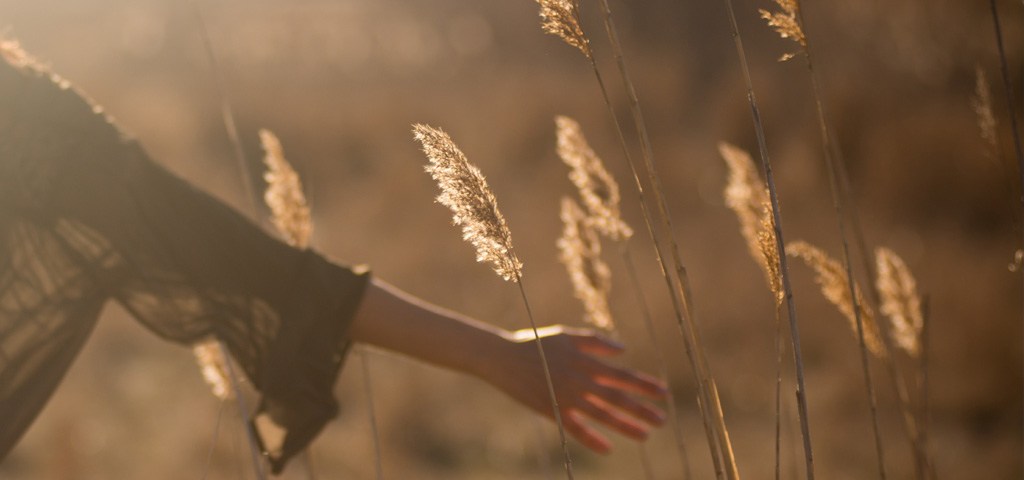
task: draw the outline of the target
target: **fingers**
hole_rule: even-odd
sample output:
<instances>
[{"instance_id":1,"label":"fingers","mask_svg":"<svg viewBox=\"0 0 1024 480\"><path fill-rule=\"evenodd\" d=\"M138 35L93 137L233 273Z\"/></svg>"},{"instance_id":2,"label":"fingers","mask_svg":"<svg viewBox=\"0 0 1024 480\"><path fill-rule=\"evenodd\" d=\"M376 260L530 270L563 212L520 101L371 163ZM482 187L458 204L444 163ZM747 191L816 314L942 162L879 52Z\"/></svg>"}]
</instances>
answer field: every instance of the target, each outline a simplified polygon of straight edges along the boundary
<instances>
[{"instance_id":1,"label":"fingers","mask_svg":"<svg viewBox=\"0 0 1024 480\"><path fill-rule=\"evenodd\" d=\"M593 451L604 454L610 452L612 446L609 440L601 434L595 429L585 424L579 411L569 409L563 419L564 426L567 431L582 444Z\"/></svg>"},{"instance_id":2,"label":"fingers","mask_svg":"<svg viewBox=\"0 0 1024 480\"><path fill-rule=\"evenodd\" d=\"M572 338L574 343L582 352L593 355L602 356L610 356L620 354L625 350L625 346L619 342L599 334L588 332L584 333L574 334Z\"/></svg>"},{"instance_id":3,"label":"fingers","mask_svg":"<svg viewBox=\"0 0 1024 480\"><path fill-rule=\"evenodd\" d=\"M667 392L667 385L659 379L650 375L641 372L608 364L595 359L589 365L590 373L598 384L657 399L665 399Z\"/></svg>"},{"instance_id":4,"label":"fingers","mask_svg":"<svg viewBox=\"0 0 1024 480\"><path fill-rule=\"evenodd\" d=\"M610 406L627 413L652 425L660 425L664 423L665 419L665 415L662 410L646 402L639 400L620 390L613 388L604 387L596 389L589 397L595 396L603 403Z\"/></svg>"},{"instance_id":5,"label":"fingers","mask_svg":"<svg viewBox=\"0 0 1024 480\"><path fill-rule=\"evenodd\" d=\"M598 398L593 396L588 396L578 408L587 415L597 421L606 425L628 437L638 440L642 440L646 439L648 431L647 427Z\"/></svg>"}]
</instances>

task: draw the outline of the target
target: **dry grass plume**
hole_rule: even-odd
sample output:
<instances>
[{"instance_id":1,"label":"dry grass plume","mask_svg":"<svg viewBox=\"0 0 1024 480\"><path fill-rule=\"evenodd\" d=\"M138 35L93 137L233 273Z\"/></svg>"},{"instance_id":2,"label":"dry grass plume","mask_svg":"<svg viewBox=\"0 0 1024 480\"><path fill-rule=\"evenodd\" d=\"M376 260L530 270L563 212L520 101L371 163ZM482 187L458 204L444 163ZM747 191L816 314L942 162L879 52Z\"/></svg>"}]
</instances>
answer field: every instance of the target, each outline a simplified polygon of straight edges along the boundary
<instances>
[{"instance_id":1,"label":"dry grass plume","mask_svg":"<svg viewBox=\"0 0 1024 480\"><path fill-rule=\"evenodd\" d=\"M594 228L614 241L628 240L633 234L633 230L621 217L620 205L621 197L618 184L588 143L583 135L580 125L573 119L562 115L555 118L557 130L557 153L564 163L571 168L569 178L577 188L581 199L588 212Z\"/></svg>"},{"instance_id":2,"label":"dry grass plume","mask_svg":"<svg viewBox=\"0 0 1024 480\"><path fill-rule=\"evenodd\" d=\"M880 247L876 249L877 287L881 300L880 310L890 321L892 338L900 348L914 358L920 354L920 338L924 323L920 297L918 293L915 279L903 260L890 249Z\"/></svg>"},{"instance_id":3,"label":"dry grass plume","mask_svg":"<svg viewBox=\"0 0 1024 480\"><path fill-rule=\"evenodd\" d=\"M564 264L570 277L576 298L582 302L585 310L584 320L596 327L609 332L615 329L608 303L608 297L611 287L611 271L607 264L600 258L601 252L600 240L585 212L574 200L564 196L561 205L561 219L563 223L563 232L557 243L560 261Z\"/></svg>"},{"instance_id":4,"label":"dry grass plume","mask_svg":"<svg viewBox=\"0 0 1024 480\"><path fill-rule=\"evenodd\" d=\"M308 247L313 228L309 208L303 190L300 177L285 158L280 141L271 131L264 129L259 132L262 147L265 153L264 160L267 170L264 175L267 187L264 193L264 201L271 210L273 224L284 237L289 245L303 249Z\"/></svg>"},{"instance_id":5,"label":"dry grass plume","mask_svg":"<svg viewBox=\"0 0 1024 480\"><path fill-rule=\"evenodd\" d=\"M478 262L489 262L497 274L507 281L517 281L522 274L522 264L515 255L512 246L511 234L504 217L498 209L496 199L479 169L470 163L447 133L439 129L417 123L413 129L415 139L419 141L430 163L425 169L438 184L442 192L435 199L453 212L453 224L461 226L464 240L469 241L476 249Z\"/></svg>"},{"instance_id":6,"label":"dry grass plume","mask_svg":"<svg viewBox=\"0 0 1024 480\"><path fill-rule=\"evenodd\" d=\"M578 49L589 59L593 58L589 40L584 33L580 24L579 5L579 0L536 0L540 7L540 15L542 19L542 29L547 33L560 37L568 44Z\"/></svg>"},{"instance_id":7,"label":"dry grass plume","mask_svg":"<svg viewBox=\"0 0 1024 480\"><path fill-rule=\"evenodd\" d=\"M763 9L759 9L762 18L767 20L768 25L774 29L782 38L788 38L798 43L802 48L806 48L807 44L805 35L799 21L800 8L798 0L776 0L774 1L782 11L773 12ZM791 52L783 55L779 59L779 61L786 61L794 57L797 54Z\"/></svg>"},{"instance_id":8,"label":"dry grass plume","mask_svg":"<svg viewBox=\"0 0 1024 480\"><path fill-rule=\"evenodd\" d=\"M777 306L781 304L785 296L782 285L780 262L776 242L774 219L767 191L749 154L740 148L722 141L719 145L719 152L729 169L730 175L724 194L726 205L733 210L739 220L741 233L745 240L751 255L762 269Z\"/></svg>"},{"instance_id":9,"label":"dry grass plume","mask_svg":"<svg viewBox=\"0 0 1024 480\"><path fill-rule=\"evenodd\" d=\"M849 320L853 333L857 334L857 329L853 298L850 294L851 289L847 281L845 270L840 262L828 256L825 252L803 241L796 241L788 244L786 248L787 254L801 259L816 272L816 280L824 296L839 309L842 314ZM864 341L867 347L875 356L880 358L886 356L885 349L882 343L874 313L866 303L860 287L855 284L853 288L855 292L857 303L860 307L860 316L862 321Z\"/></svg>"}]
</instances>

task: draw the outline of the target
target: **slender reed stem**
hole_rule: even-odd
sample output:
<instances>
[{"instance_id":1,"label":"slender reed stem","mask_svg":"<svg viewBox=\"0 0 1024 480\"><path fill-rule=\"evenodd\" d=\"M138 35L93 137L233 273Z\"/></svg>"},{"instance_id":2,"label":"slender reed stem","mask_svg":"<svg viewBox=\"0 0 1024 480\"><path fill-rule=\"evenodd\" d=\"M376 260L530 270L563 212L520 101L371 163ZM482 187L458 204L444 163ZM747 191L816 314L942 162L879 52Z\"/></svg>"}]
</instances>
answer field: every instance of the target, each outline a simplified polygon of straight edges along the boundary
<instances>
[{"instance_id":1,"label":"slender reed stem","mask_svg":"<svg viewBox=\"0 0 1024 480\"><path fill-rule=\"evenodd\" d=\"M699 341L699 334L691 311L687 306L692 303L683 298L689 295L688 281L678 275L685 271L674 235L670 217L663 192L653 164L653 151L636 92L625 64L624 56L607 0L600 0L605 27L622 80L629 98L632 117L636 131L640 139L641 149L649 184L655 197L658 214L664 234L670 243L675 268L669 269L664 262L664 257L659 256L667 279L674 271L677 276L674 300L683 310L676 310L681 323L685 323L684 335L693 345L696 355L691 360L697 359L695 366L705 405L709 408L705 414L710 416L722 459L722 467L730 480L738 479L739 475L735 462L735 457L724 420L724 416L710 369L702 345ZM627 148L623 141L623 149ZM670 288L672 283L669 278Z\"/></svg>"},{"instance_id":2,"label":"slender reed stem","mask_svg":"<svg viewBox=\"0 0 1024 480\"><path fill-rule=\"evenodd\" d=\"M846 207L843 196L840 178L836 165L836 159L833 153L833 141L827 121L821 85L813 63L809 38L803 46L806 63L811 81L817 112L819 127L823 142L824 156L833 202L833 207L836 212L839 234L843 251L843 261L852 303L857 331L862 366L870 407L880 478L886 479L884 456L877 412L877 403L864 336L861 308L856 293L849 243L847 239L845 215ZM801 26L805 25L803 10L797 10L798 21ZM912 441L915 445L914 452L918 454L916 436L912 436ZM806 39L806 29L803 30Z\"/></svg>"},{"instance_id":3,"label":"slender reed stem","mask_svg":"<svg viewBox=\"0 0 1024 480\"><path fill-rule=\"evenodd\" d=\"M230 102L227 95L222 76L211 42L199 2L195 0L192 3L206 55L215 78L216 91L221 100L221 108L222 118L239 167L243 182L243 187L249 202L251 218L258 218L257 207L259 201L251 185L251 175L239 137ZM218 340L218 345L222 352L232 386L236 393L236 397L239 405L239 415L246 430L255 473L258 479L263 480L265 476L259 445L256 438L256 433L251 423L247 421L249 411L246 405L226 347L222 341Z\"/></svg>"},{"instance_id":4,"label":"slender reed stem","mask_svg":"<svg viewBox=\"0 0 1024 480\"><path fill-rule=\"evenodd\" d=\"M682 304L672 274L674 270L670 268L664 256L652 218L650 208L645 198L644 189L637 166L631 155L618 117L615 112L602 76L593 58L590 56L590 63L607 109L612 120L636 187L645 225L654 247L656 257L667 286L679 329L684 341L684 348L694 376L699 379L701 377L693 351L694 347L690 344L688 338L683 332L687 316L683 314ZM703 382L697 381L698 407L708 440L709 449L717 479L723 479L723 469L720 459L720 450L707 408L707 401Z\"/></svg>"},{"instance_id":5,"label":"slender reed stem","mask_svg":"<svg viewBox=\"0 0 1024 480\"><path fill-rule=\"evenodd\" d=\"M804 449L807 479L814 480L813 456L806 397L806 388L803 371L802 352L792 288L791 289L782 225L781 212L771 163L767 147L763 123L754 91L745 51L731 0L724 0L729 17L731 30L744 79L759 149L762 166L764 170L772 208L774 231L780 271L787 308L796 367L797 395L800 423ZM779 475L779 412L781 381L781 370L777 374L776 409L776 479ZM780 314L777 307L777 337L776 344L778 369L781 369L781 328L779 321Z\"/></svg>"},{"instance_id":6,"label":"slender reed stem","mask_svg":"<svg viewBox=\"0 0 1024 480\"><path fill-rule=\"evenodd\" d=\"M362 368L364 389L367 398L368 418L369 424L372 434L375 457L375 478L378 480L383 480L382 452L379 440L380 436L378 428L373 389L369 354L365 349L356 347L359 355Z\"/></svg>"},{"instance_id":7,"label":"slender reed stem","mask_svg":"<svg viewBox=\"0 0 1024 480\"><path fill-rule=\"evenodd\" d=\"M652 464L646 443L642 443L638 445L641 466L644 473L644 477L648 480L654 480L655 477Z\"/></svg>"},{"instance_id":8,"label":"slender reed stem","mask_svg":"<svg viewBox=\"0 0 1024 480\"><path fill-rule=\"evenodd\" d=\"M620 244L620 252L638 303L640 306L649 341L654 348L658 365L660 378L669 385L669 378L667 364L663 352L659 346L651 312L640 284L638 275L627 242L623 240ZM692 475L682 428L681 419L678 414L674 396L671 385L667 392L666 404L669 420L672 424L672 430L675 442L679 451L685 480L690 480Z\"/></svg>"},{"instance_id":9,"label":"slender reed stem","mask_svg":"<svg viewBox=\"0 0 1024 480\"><path fill-rule=\"evenodd\" d=\"M257 438L253 425L245 419L249 410L246 402L232 361L223 342L218 341L218 347L222 350L221 354L225 360L226 369L233 388L240 412L240 416L245 429L250 448L251 457L256 478L260 480L265 480L266 476Z\"/></svg>"},{"instance_id":10,"label":"slender reed stem","mask_svg":"<svg viewBox=\"0 0 1024 480\"><path fill-rule=\"evenodd\" d=\"M1022 147L1015 109L1015 105L1012 84L1004 45L1001 25L996 0L989 0L993 21L995 37L999 55L1001 72L1006 93L1006 102L1011 122L1012 133L1018 164L1018 171L1020 183L1021 223L1020 235L1022 248L1024 248L1024 151ZM1024 269L1021 269L1021 301L1024 302ZM1022 316L1024 316L1024 304L1022 304Z\"/></svg>"},{"instance_id":11,"label":"slender reed stem","mask_svg":"<svg viewBox=\"0 0 1024 480\"><path fill-rule=\"evenodd\" d=\"M515 282L518 286L526 309L542 366L549 395L552 404L553 414L559 429L560 440L564 456L564 464L568 480L573 480L572 460L569 453L567 439L549 367L547 359L533 314L526 295L521 276L517 270L515 273Z\"/></svg>"},{"instance_id":12,"label":"slender reed stem","mask_svg":"<svg viewBox=\"0 0 1024 480\"><path fill-rule=\"evenodd\" d=\"M929 353L931 329L930 304L930 299L928 295L924 295L922 299L922 314L921 351L918 366L918 390L919 416L918 420L920 443L925 452L928 453L928 429L930 412L929 395ZM924 456L927 463L924 467L930 479L936 478L935 468L930 456Z\"/></svg>"},{"instance_id":13,"label":"slender reed stem","mask_svg":"<svg viewBox=\"0 0 1024 480\"><path fill-rule=\"evenodd\" d=\"M775 410L775 440L774 448L775 480L781 480L781 401L782 377L783 349L781 311L781 305L776 307L776 334L775 338L776 362Z\"/></svg>"},{"instance_id":14,"label":"slender reed stem","mask_svg":"<svg viewBox=\"0 0 1024 480\"><path fill-rule=\"evenodd\" d=\"M213 435L208 452L202 475L201 480L206 480L208 476L219 435L220 428L224 410L226 406L227 402L223 400L220 400L218 408L214 428Z\"/></svg>"},{"instance_id":15,"label":"slender reed stem","mask_svg":"<svg viewBox=\"0 0 1024 480\"><path fill-rule=\"evenodd\" d=\"M317 480L317 476L315 470L313 457L311 448L306 448L302 453L302 457L304 461L308 480Z\"/></svg>"}]
</instances>

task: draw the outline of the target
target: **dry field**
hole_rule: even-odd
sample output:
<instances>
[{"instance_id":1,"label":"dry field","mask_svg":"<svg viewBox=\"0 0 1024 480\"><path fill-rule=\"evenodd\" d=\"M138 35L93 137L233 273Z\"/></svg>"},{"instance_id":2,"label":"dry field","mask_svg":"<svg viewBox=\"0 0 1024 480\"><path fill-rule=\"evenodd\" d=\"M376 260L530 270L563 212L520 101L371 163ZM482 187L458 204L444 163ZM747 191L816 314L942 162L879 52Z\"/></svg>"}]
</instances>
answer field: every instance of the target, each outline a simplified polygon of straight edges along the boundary
<instances>
[{"instance_id":1,"label":"dry field","mask_svg":"<svg viewBox=\"0 0 1024 480\"><path fill-rule=\"evenodd\" d=\"M0 28L84 90L140 139L157 161L241 210L250 209L220 116L216 77L222 74L253 168L259 165L259 128L274 129L310 191L317 247L338 260L371 265L376 274L424 298L509 328L524 328L527 320L518 294L479 263L451 226L410 132L412 122L442 126L487 176L515 236L530 300L540 323L580 324L582 313L554 248L560 231L559 198L573 191L555 151L554 116L572 115L623 186L624 217L636 227L635 255L668 358L695 478L713 478L689 370L621 152L589 65L571 48L540 30L536 4L529 0L249 0L198 0L220 63L211 71L192 2L155 0L0 0ZM1020 242L1017 175L987 2L803 1L831 119L848 165L866 235L872 244L889 246L906 260L930 300L931 449L940 478L1022 478L1022 343L1021 278L1007 269ZM644 111L679 243L692 280L705 349L717 380L740 471L747 478L772 478L774 426L774 303L721 195L729 173L716 152L719 140L757 151L744 87L724 8L720 2L612 2ZM26 437L0 467L2 479L251 479L242 428L233 407L221 408L200 377L189 349L161 342L112 305L65 381ZM559 449L554 425L535 423L528 412L479 382L375 350L370 357L387 479L501 479L558 478ZM765 26L756 11L774 4L742 0L735 3L771 150L787 239L806 239L839 257L840 250L808 72L799 60L775 61L795 47ZM803 345L811 429L820 479L877 478L875 450L857 343L844 318L820 296L810 270L794 261L791 266ZM374 466L359 359L352 357L336 388L343 410L313 446L316 479L373 478ZM656 364L617 258L607 258L615 275L611 306L623 339L631 347L622 361L652 371ZM911 454L884 368L873 362L889 478L912 478ZM617 436L615 453L603 458L573 447L578 479L642 479L637 446ZM977 64L988 73L1001 130L1002 159L987 155L971 104ZM1024 5L1000 1L1020 115ZM785 393L783 478L801 478L802 460L791 385ZM670 431L663 427L648 440L658 478L682 478ZM584 23L591 26L601 66L613 71L595 2L585 2ZM310 478L297 460L281 478ZM625 114L628 101L613 81L613 102Z\"/></svg>"}]
</instances>

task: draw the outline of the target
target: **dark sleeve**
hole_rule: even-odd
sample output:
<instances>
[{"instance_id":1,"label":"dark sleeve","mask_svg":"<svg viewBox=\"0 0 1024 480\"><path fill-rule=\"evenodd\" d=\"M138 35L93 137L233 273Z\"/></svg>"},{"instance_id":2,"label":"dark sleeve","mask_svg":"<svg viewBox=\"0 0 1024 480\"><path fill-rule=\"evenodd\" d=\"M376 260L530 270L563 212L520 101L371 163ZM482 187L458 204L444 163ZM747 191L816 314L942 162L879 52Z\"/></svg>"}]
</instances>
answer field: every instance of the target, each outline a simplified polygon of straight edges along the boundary
<instances>
[{"instance_id":1,"label":"dark sleeve","mask_svg":"<svg viewBox=\"0 0 1024 480\"><path fill-rule=\"evenodd\" d=\"M35 68L0 66L0 251L0 366L0 455L6 453L38 412L86 338L105 299L115 299L156 335L186 345L214 336L225 345L262 397L255 421L283 435L279 442L264 440L274 470L278 472L289 457L304 448L338 410L332 389L348 345L346 334L369 276L364 269L343 267L312 251L294 249L266 234L236 212L153 163L135 142L125 139L115 126L71 89L61 87Z\"/></svg>"}]
</instances>

